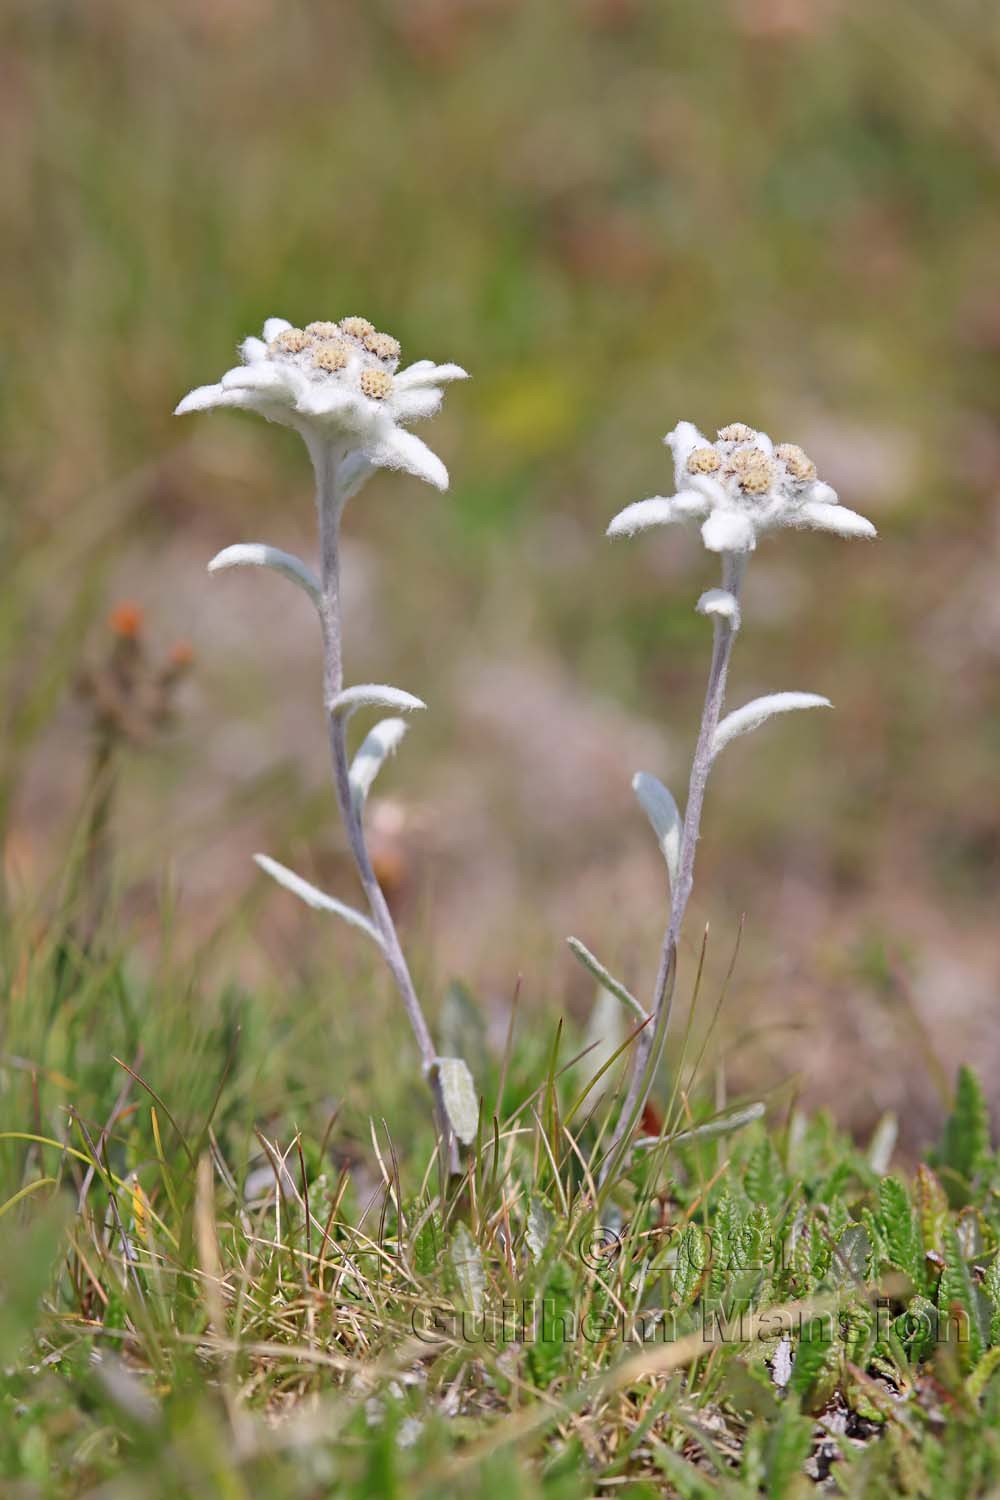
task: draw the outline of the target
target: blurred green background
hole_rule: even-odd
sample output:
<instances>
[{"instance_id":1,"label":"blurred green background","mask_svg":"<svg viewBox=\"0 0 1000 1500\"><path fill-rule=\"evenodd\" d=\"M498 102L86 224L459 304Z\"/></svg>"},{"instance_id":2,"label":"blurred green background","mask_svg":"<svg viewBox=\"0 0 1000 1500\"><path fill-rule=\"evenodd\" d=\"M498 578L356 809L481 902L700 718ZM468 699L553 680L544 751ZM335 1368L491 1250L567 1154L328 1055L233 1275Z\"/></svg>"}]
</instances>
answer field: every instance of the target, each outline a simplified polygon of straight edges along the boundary
<instances>
[{"instance_id":1,"label":"blurred green background","mask_svg":"<svg viewBox=\"0 0 1000 1500\"><path fill-rule=\"evenodd\" d=\"M742 912L748 923L721 1033L730 1086L767 1088L786 1078L860 1129L891 1107L918 1136L937 1109L931 1060L974 1056L994 1090L998 1073L996 906L1000 856L999 358L1000 354L1000 11L986 0L369 0L170 0L8 1L3 12L1 211L6 269L0 436L5 839L8 888L17 907L43 924L87 797L92 711L73 684L109 650L109 611L134 600L153 654L185 637L196 655L172 725L129 754L113 816L120 923L153 952L168 903L172 942L202 952L208 980L350 964L355 944L261 886L248 855L261 846L348 894L352 885L326 787L316 643L306 605L271 577L206 578L204 561L228 542L259 539L309 554L312 542L308 463L293 435L237 415L173 419L177 399L232 364L236 342L273 313L300 322L360 312L401 337L405 357L460 361L474 375L423 433L450 466L453 488L443 497L397 474L375 480L348 515L348 676L396 683L428 700L373 809L376 854L434 1008L450 977L461 974L497 1025L519 971L528 1013L585 1015L592 993L561 944L573 930L630 982L649 989L664 917L664 878L628 781L641 767L682 789L707 663L708 632L692 605L716 578L695 534L664 531L612 547L602 530L618 508L672 483L661 436L682 416L708 428L743 419L806 447L845 500L880 526L874 546L792 533L767 540L752 562L731 702L783 687L827 693L837 713L784 720L730 749L712 786L687 948L710 919L710 998L728 966Z\"/></svg>"}]
</instances>

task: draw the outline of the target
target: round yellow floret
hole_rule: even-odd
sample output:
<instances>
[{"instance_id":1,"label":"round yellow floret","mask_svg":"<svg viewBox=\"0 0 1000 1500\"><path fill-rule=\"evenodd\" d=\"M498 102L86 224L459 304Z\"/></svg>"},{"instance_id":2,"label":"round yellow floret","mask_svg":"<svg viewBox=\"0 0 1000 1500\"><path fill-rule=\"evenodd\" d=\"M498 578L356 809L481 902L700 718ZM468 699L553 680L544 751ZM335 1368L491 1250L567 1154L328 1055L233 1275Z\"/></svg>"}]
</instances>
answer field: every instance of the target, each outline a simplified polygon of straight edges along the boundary
<instances>
[{"instance_id":1,"label":"round yellow floret","mask_svg":"<svg viewBox=\"0 0 1000 1500\"><path fill-rule=\"evenodd\" d=\"M375 331L372 323L363 317L351 316L340 320L340 331L347 336L363 341L367 336Z\"/></svg>"},{"instance_id":2,"label":"round yellow floret","mask_svg":"<svg viewBox=\"0 0 1000 1500\"><path fill-rule=\"evenodd\" d=\"M741 489L746 493L757 495L766 493L770 489L774 476L774 467L769 457L758 448L745 448L735 452L726 470L735 477Z\"/></svg>"},{"instance_id":3,"label":"round yellow floret","mask_svg":"<svg viewBox=\"0 0 1000 1500\"><path fill-rule=\"evenodd\" d=\"M364 337L363 342L366 349L381 360L398 360L400 353L400 344L394 337L386 333L373 331Z\"/></svg>"},{"instance_id":4,"label":"round yellow floret","mask_svg":"<svg viewBox=\"0 0 1000 1500\"><path fill-rule=\"evenodd\" d=\"M721 462L720 457L713 447L705 445L694 449L689 456L687 462L688 471L693 474L708 474L716 472L720 468Z\"/></svg>"},{"instance_id":5,"label":"round yellow floret","mask_svg":"<svg viewBox=\"0 0 1000 1500\"><path fill-rule=\"evenodd\" d=\"M775 456L784 463L786 469L790 476L798 481L809 482L814 481L817 476L817 467L801 447L794 444L781 444L775 450Z\"/></svg>"},{"instance_id":6,"label":"round yellow floret","mask_svg":"<svg viewBox=\"0 0 1000 1500\"><path fill-rule=\"evenodd\" d=\"M307 348L312 342L309 336L303 330L296 328L290 328L277 334L275 338L271 340L268 346L269 353L273 355L295 355Z\"/></svg>"},{"instance_id":7,"label":"round yellow floret","mask_svg":"<svg viewBox=\"0 0 1000 1500\"><path fill-rule=\"evenodd\" d=\"M315 321L306 325L305 332L313 338L326 341L338 339L341 331L338 323L327 321Z\"/></svg>"},{"instance_id":8,"label":"round yellow floret","mask_svg":"<svg viewBox=\"0 0 1000 1500\"><path fill-rule=\"evenodd\" d=\"M326 372L331 373L341 370L347 365L349 357L349 346L341 339L331 339L317 345L314 349L312 358L314 366Z\"/></svg>"},{"instance_id":9,"label":"round yellow floret","mask_svg":"<svg viewBox=\"0 0 1000 1500\"><path fill-rule=\"evenodd\" d=\"M382 369L366 369L361 372L359 382L362 393L367 397L374 400L383 400L389 395L393 384L391 375Z\"/></svg>"},{"instance_id":10,"label":"round yellow floret","mask_svg":"<svg viewBox=\"0 0 1000 1500\"><path fill-rule=\"evenodd\" d=\"M737 422L728 425L719 430L718 436L721 441L742 443L754 441L757 432L746 424Z\"/></svg>"}]
</instances>

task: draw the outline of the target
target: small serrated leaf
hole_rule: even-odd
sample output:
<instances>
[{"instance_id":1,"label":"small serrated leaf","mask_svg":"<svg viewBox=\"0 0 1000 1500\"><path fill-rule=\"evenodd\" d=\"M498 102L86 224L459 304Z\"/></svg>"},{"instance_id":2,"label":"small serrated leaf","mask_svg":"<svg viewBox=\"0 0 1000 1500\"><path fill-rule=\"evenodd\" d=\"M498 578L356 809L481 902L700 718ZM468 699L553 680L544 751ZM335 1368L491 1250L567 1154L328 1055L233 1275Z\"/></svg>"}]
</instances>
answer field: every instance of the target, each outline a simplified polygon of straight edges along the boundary
<instances>
[{"instance_id":1,"label":"small serrated leaf","mask_svg":"<svg viewBox=\"0 0 1000 1500\"><path fill-rule=\"evenodd\" d=\"M307 565L294 555L266 544L234 544L219 552L207 565L208 571L214 573L235 567L246 566L265 567L277 572L299 585L309 596L315 605L319 603L321 588L319 581Z\"/></svg>"},{"instance_id":2,"label":"small serrated leaf","mask_svg":"<svg viewBox=\"0 0 1000 1500\"><path fill-rule=\"evenodd\" d=\"M254 860L259 867L280 885L297 896L306 904L315 909L326 911L339 916L342 920L366 933L382 949L384 945L381 936L371 921L361 913L323 892L301 877L268 856L259 853L254 855Z\"/></svg>"},{"instance_id":3,"label":"small serrated leaf","mask_svg":"<svg viewBox=\"0 0 1000 1500\"><path fill-rule=\"evenodd\" d=\"M990 1154L990 1126L988 1109L981 1085L975 1071L963 1064L959 1069L953 1110L946 1124L941 1153L942 1162L969 1180L983 1168Z\"/></svg>"},{"instance_id":4,"label":"small serrated leaf","mask_svg":"<svg viewBox=\"0 0 1000 1500\"><path fill-rule=\"evenodd\" d=\"M440 1082L443 1102L451 1126L461 1143L468 1146L475 1140L478 1126L479 1112L479 1102L471 1072L463 1059L455 1057L438 1057L435 1064Z\"/></svg>"},{"instance_id":5,"label":"small serrated leaf","mask_svg":"<svg viewBox=\"0 0 1000 1500\"><path fill-rule=\"evenodd\" d=\"M727 715L719 724L716 730L712 746L713 759L733 739L758 727L776 714L825 706L832 707L828 699L819 695L802 692L780 692L758 698Z\"/></svg>"},{"instance_id":6,"label":"small serrated leaf","mask_svg":"<svg viewBox=\"0 0 1000 1500\"><path fill-rule=\"evenodd\" d=\"M334 698L329 707L330 715L346 719L359 709L367 707L389 708L398 712L407 712L426 708L426 704L416 696L405 691L388 685L376 684L359 684L343 690Z\"/></svg>"},{"instance_id":7,"label":"small serrated leaf","mask_svg":"<svg viewBox=\"0 0 1000 1500\"><path fill-rule=\"evenodd\" d=\"M653 775L639 771L633 776L632 786L636 797L651 824L667 866L671 887L675 884L679 862L682 830L682 822L675 800L667 788Z\"/></svg>"},{"instance_id":8,"label":"small serrated leaf","mask_svg":"<svg viewBox=\"0 0 1000 1500\"><path fill-rule=\"evenodd\" d=\"M397 747L406 733L408 727L402 719L390 718L379 721L365 738L353 759L349 774L350 785L355 807L359 812L364 805L371 787L385 760Z\"/></svg>"}]
</instances>

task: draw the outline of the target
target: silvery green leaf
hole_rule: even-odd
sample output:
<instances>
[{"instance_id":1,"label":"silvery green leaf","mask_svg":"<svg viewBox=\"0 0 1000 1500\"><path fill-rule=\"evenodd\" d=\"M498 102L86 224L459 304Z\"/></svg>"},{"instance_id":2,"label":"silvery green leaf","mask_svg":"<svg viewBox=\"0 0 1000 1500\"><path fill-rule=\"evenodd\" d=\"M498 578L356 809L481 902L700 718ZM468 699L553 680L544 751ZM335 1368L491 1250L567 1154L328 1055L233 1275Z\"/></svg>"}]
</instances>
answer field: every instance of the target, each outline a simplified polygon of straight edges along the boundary
<instances>
[{"instance_id":1,"label":"silvery green leaf","mask_svg":"<svg viewBox=\"0 0 1000 1500\"><path fill-rule=\"evenodd\" d=\"M380 721L368 734L356 754L350 767L349 780L355 807L359 809L363 807L371 787L384 761L396 748L405 734L408 726L402 719L392 718Z\"/></svg>"},{"instance_id":2,"label":"silvery green leaf","mask_svg":"<svg viewBox=\"0 0 1000 1500\"><path fill-rule=\"evenodd\" d=\"M360 708L372 706L393 709L400 713L425 708L425 703L414 695L394 687L378 684L362 684L345 689L334 698L329 710L332 715L348 718Z\"/></svg>"},{"instance_id":3,"label":"silvery green leaf","mask_svg":"<svg viewBox=\"0 0 1000 1500\"><path fill-rule=\"evenodd\" d=\"M667 788L655 777L647 773L638 772L633 778L633 790L655 833L665 860L672 887L676 877L680 854L682 822L675 800Z\"/></svg>"},{"instance_id":4,"label":"silvery green leaf","mask_svg":"<svg viewBox=\"0 0 1000 1500\"><path fill-rule=\"evenodd\" d=\"M294 894L312 908L330 912L341 917L345 922L362 930L381 948L383 944L380 934L369 919L352 908L323 892L301 877L268 856L258 853L253 856L257 865L280 885Z\"/></svg>"},{"instance_id":5,"label":"silvery green leaf","mask_svg":"<svg viewBox=\"0 0 1000 1500\"><path fill-rule=\"evenodd\" d=\"M443 1102L451 1126L459 1140L465 1145L470 1145L476 1138L479 1115L479 1102L471 1072L463 1059L455 1057L437 1057L436 1064Z\"/></svg>"},{"instance_id":6,"label":"silvery green leaf","mask_svg":"<svg viewBox=\"0 0 1000 1500\"><path fill-rule=\"evenodd\" d=\"M779 692L756 699L725 717L717 727L713 742L712 753L714 758L733 739L758 727L773 715L795 710L832 706L827 698L815 694L800 692Z\"/></svg>"},{"instance_id":7,"label":"silvery green leaf","mask_svg":"<svg viewBox=\"0 0 1000 1500\"><path fill-rule=\"evenodd\" d=\"M566 939L570 949L584 967L598 980L599 984L618 1000L635 1011L642 1021L647 1018L647 1013L636 997L607 970L579 939L572 936Z\"/></svg>"},{"instance_id":8,"label":"silvery green leaf","mask_svg":"<svg viewBox=\"0 0 1000 1500\"><path fill-rule=\"evenodd\" d=\"M536 1263L540 1261L548 1242L553 1221L553 1217L539 1197L532 1197L529 1206L526 1228L526 1240L530 1254Z\"/></svg>"},{"instance_id":9,"label":"silvery green leaf","mask_svg":"<svg viewBox=\"0 0 1000 1500\"><path fill-rule=\"evenodd\" d=\"M874 1173L881 1177L887 1174L898 1136L898 1121L896 1115L890 1111L883 1114L875 1128L868 1149L868 1162Z\"/></svg>"},{"instance_id":10,"label":"silvery green leaf","mask_svg":"<svg viewBox=\"0 0 1000 1500\"><path fill-rule=\"evenodd\" d=\"M483 1311L486 1280L479 1247L473 1239L467 1226L460 1221L455 1227L450 1248L450 1254L461 1297L467 1310L479 1317Z\"/></svg>"},{"instance_id":11,"label":"silvery green leaf","mask_svg":"<svg viewBox=\"0 0 1000 1500\"><path fill-rule=\"evenodd\" d=\"M712 1139L732 1132L745 1126L762 1117L765 1113L765 1106L763 1102L757 1102L734 1110L729 1113L666 1137L673 1144L681 1144ZM647 1148L661 1144L661 1138L657 1136L639 1138L635 1143L637 1148Z\"/></svg>"},{"instance_id":12,"label":"silvery green leaf","mask_svg":"<svg viewBox=\"0 0 1000 1500\"><path fill-rule=\"evenodd\" d=\"M235 567L246 566L267 567L287 577L301 586L317 606L320 596L320 583L310 569L296 556L265 544L254 543L250 544L236 544L224 549L215 556L208 565L208 572L213 573Z\"/></svg>"},{"instance_id":13,"label":"silvery green leaf","mask_svg":"<svg viewBox=\"0 0 1000 1500\"><path fill-rule=\"evenodd\" d=\"M588 1078L594 1078L625 1042L627 1031L619 998L610 990L602 986L599 990L588 1022L583 1045L588 1049L582 1064L587 1070ZM613 1068L607 1071L592 1087L591 1098L595 1100L601 1098L615 1081Z\"/></svg>"}]
</instances>

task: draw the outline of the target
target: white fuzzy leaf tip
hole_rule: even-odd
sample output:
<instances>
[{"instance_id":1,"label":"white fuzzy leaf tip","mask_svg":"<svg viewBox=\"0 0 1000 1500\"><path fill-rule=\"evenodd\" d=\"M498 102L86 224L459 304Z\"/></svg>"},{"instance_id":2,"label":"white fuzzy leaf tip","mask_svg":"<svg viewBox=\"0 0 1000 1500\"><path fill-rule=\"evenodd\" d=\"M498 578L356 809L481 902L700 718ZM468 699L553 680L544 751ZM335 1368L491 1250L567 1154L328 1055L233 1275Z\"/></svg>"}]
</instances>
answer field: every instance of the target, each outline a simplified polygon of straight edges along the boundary
<instances>
[{"instance_id":1,"label":"white fuzzy leaf tip","mask_svg":"<svg viewBox=\"0 0 1000 1500\"><path fill-rule=\"evenodd\" d=\"M383 946L380 934L369 919L349 906L324 892L268 856L259 853L254 855L254 860L259 867L280 885L314 909L326 911L339 916L342 920L364 932L381 947Z\"/></svg>"},{"instance_id":2,"label":"white fuzzy leaf tip","mask_svg":"<svg viewBox=\"0 0 1000 1500\"><path fill-rule=\"evenodd\" d=\"M717 617L726 620L734 632L740 628L741 616L739 604L735 596L727 590L719 588L713 588L702 594L696 606L697 612L708 617Z\"/></svg>"},{"instance_id":3,"label":"white fuzzy leaf tip","mask_svg":"<svg viewBox=\"0 0 1000 1500\"><path fill-rule=\"evenodd\" d=\"M266 567L296 582L317 605L320 597L320 583L310 569L298 557L263 543L233 544L219 552L207 565L209 573L214 573L235 567L247 566Z\"/></svg>"},{"instance_id":4,"label":"white fuzzy leaf tip","mask_svg":"<svg viewBox=\"0 0 1000 1500\"><path fill-rule=\"evenodd\" d=\"M797 710L832 706L829 699L819 695L801 692L782 692L761 697L734 711L721 721L716 730L712 750L713 756L717 755L731 740L758 727L774 715Z\"/></svg>"},{"instance_id":5,"label":"white fuzzy leaf tip","mask_svg":"<svg viewBox=\"0 0 1000 1500\"><path fill-rule=\"evenodd\" d=\"M436 1064L444 1106L452 1128L462 1145L470 1145L476 1138L479 1115L479 1103L471 1072L463 1059L452 1057L438 1057Z\"/></svg>"},{"instance_id":6,"label":"white fuzzy leaf tip","mask_svg":"<svg viewBox=\"0 0 1000 1500\"><path fill-rule=\"evenodd\" d=\"M351 764L349 778L353 798L357 807L363 807L371 787L386 758L395 750L407 731L408 725L400 718L389 718L377 723L362 743Z\"/></svg>"},{"instance_id":7,"label":"white fuzzy leaf tip","mask_svg":"<svg viewBox=\"0 0 1000 1500\"><path fill-rule=\"evenodd\" d=\"M656 777L639 771L633 778L632 784L634 792L655 833L667 866L671 884L675 882L679 863L682 823L676 803L671 793Z\"/></svg>"},{"instance_id":8,"label":"white fuzzy leaf tip","mask_svg":"<svg viewBox=\"0 0 1000 1500\"><path fill-rule=\"evenodd\" d=\"M335 716L349 717L360 708L373 706L393 709L399 712L408 712L426 708L426 704L416 696L405 691L391 686L378 684L360 684L344 690L336 696L330 706L330 713Z\"/></svg>"}]
</instances>

